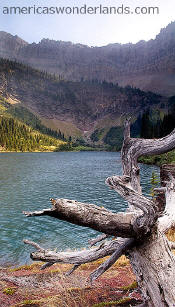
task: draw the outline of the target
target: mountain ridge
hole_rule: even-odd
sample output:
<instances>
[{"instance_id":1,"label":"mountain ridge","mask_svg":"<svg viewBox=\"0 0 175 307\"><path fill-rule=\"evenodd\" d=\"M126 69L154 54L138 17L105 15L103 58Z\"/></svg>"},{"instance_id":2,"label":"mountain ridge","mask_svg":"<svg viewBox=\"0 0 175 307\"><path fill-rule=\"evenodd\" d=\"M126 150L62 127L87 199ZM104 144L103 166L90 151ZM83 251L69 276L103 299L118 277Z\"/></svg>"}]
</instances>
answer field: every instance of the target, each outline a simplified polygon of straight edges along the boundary
<instances>
[{"instance_id":1,"label":"mountain ridge","mask_svg":"<svg viewBox=\"0 0 175 307\"><path fill-rule=\"evenodd\" d=\"M121 86L130 85L141 89L145 91L151 91L162 95L169 96L175 95L175 22L171 22L166 28L161 29L160 33L155 38L148 41L140 41L135 44L110 44L100 47L91 47L81 44L74 44L70 42L57 41L48 39L43 39L38 43L34 43L30 44L21 39L17 36L12 36L4 32L0 32L0 57L7 58L26 64L38 69L43 70L61 77L66 80L71 81L89 80L96 79L100 81L106 80L108 82L118 83Z\"/></svg>"},{"instance_id":2,"label":"mountain ridge","mask_svg":"<svg viewBox=\"0 0 175 307\"><path fill-rule=\"evenodd\" d=\"M57 76L48 74L47 72L42 72L19 63L4 59L0 59L0 94L14 104L14 108L20 105L26 108L40 119L42 123L48 127L66 134L67 137L72 136L78 136L89 137L96 130L103 131L104 136L114 126L120 127L127 116L131 115L135 120L138 114L142 113L149 107L154 107L159 109L162 104L166 108L167 98L150 92L144 92L139 89L133 88L129 86L123 88L116 84L105 82L107 81L99 82L98 80L77 82L61 80Z\"/></svg>"}]
</instances>

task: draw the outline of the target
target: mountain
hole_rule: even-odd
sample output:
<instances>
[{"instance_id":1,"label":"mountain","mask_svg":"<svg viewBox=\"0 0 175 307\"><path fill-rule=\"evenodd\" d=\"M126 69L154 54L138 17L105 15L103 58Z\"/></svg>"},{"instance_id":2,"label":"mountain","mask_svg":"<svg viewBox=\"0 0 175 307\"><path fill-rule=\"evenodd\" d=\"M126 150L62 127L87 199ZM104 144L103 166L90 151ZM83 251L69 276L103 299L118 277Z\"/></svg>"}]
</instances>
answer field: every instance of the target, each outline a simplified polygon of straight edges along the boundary
<instances>
[{"instance_id":1,"label":"mountain","mask_svg":"<svg viewBox=\"0 0 175 307\"><path fill-rule=\"evenodd\" d=\"M40 124L40 121L31 113L23 107L19 107L18 111L14 112L15 110L6 99L2 96L0 96L0 152L4 151L54 151L58 151L67 145L67 143L62 134L56 133ZM22 118L20 118L20 113L22 110ZM25 123L27 118L28 124Z\"/></svg>"},{"instance_id":2,"label":"mountain","mask_svg":"<svg viewBox=\"0 0 175 307\"><path fill-rule=\"evenodd\" d=\"M23 40L16 35L14 36L10 34L3 31L0 31L0 50L1 57L7 58L11 58L13 53L14 55L15 56L20 51L20 47L21 49L24 47L28 45L28 43Z\"/></svg>"},{"instance_id":3,"label":"mountain","mask_svg":"<svg viewBox=\"0 0 175 307\"><path fill-rule=\"evenodd\" d=\"M21 62L36 68L56 75L63 79L70 81L91 80L96 80L101 81L105 80L108 82L117 83L122 86L130 85L141 89L145 91L152 91L167 96L175 95L175 22L171 22L166 28L162 29L155 39L147 42L141 41L136 44L112 44L102 47L90 47L80 44L73 44L70 42L57 41L46 39L41 40L38 44L34 43L30 44L24 41L17 36L13 36L4 32L0 32L0 57L7 58Z\"/></svg>"},{"instance_id":4,"label":"mountain","mask_svg":"<svg viewBox=\"0 0 175 307\"><path fill-rule=\"evenodd\" d=\"M27 111L31 113L38 118L40 126L44 125L53 130L64 133L66 137L72 136L76 138L83 137L89 142L97 140L109 144L109 137L115 138L114 131L120 137L121 134L120 127L127 116L132 116L133 120L136 120L138 115L144 112L148 107L157 109L166 108L167 100L168 99L150 92L144 92L139 89L133 88L129 86L125 87L121 87L117 84L109 83L105 81L101 82L97 81L69 81L61 80L54 75L49 74L10 60L0 59L0 93L8 101L11 106L10 112L19 119L30 124L34 122L39 123Z\"/></svg>"}]
</instances>

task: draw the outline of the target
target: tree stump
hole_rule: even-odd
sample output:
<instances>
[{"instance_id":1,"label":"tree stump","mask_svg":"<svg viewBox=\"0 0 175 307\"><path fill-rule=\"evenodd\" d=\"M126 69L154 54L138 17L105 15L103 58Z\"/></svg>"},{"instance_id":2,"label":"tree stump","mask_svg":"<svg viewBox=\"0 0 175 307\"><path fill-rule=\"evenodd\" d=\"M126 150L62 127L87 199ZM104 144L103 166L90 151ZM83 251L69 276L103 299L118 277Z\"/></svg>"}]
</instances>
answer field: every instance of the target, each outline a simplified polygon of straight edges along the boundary
<instances>
[{"instance_id":1,"label":"tree stump","mask_svg":"<svg viewBox=\"0 0 175 307\"><path fill-rule=\"evenodd\" d=\"M46 262L41 269L50 266L57 262L72 263L73 267L69 274L82 264L96 260L110 255L110 258L100 265L90 276L91 283L113 265L118 258L123 254L127 254L129 258L139 286L144 302L144 306L163 307L168 306L172 307L175 306L175 258L171 250L175 244L168 241L165 235L168 229L175 225L175 166L163 166L161 169L161 187L154 190L159 194L163 194L164 200L160 207L159 198L153 199L145 197L142 193L140 182L140 169L137 162L139 157L143 155L152 155L165 153L175 148L175 130L167 136L159 139L135 139L130 137L130 120L125 122L124 139L121 155L122 159L123 175L110 177L106 179L106 184L122 196L128 203L128 208L126 212L122 213L114 213L104 208L91 204L87 204L65 199L51 199L52 204L52 208L34 212L23 212L28 217L46 215L100 231L102 235L91 241L92 246L110 236L118 237L102 243L96 247L85 251L67 252L57 252L45 250L36 243L26 240L25 243L32 245L38 250L30 254L33 260Z\"/></svg>"}]
</instances>

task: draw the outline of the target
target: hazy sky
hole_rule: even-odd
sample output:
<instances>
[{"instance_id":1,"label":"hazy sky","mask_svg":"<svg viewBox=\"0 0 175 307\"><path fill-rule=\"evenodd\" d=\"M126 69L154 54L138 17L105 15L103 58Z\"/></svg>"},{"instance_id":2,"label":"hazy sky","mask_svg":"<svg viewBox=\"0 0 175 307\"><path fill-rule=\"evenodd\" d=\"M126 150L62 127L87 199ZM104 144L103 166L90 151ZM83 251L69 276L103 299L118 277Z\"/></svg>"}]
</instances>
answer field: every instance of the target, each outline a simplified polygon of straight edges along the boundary
<instances>
[{"instance_id":1,"label":"hazy sky","mask_svg":"<svg viewBox=\"0 0 175 307\"><path fill-rule=\"evenodd\" d=\"M175 0L90 0L7 0L1 0L0 5L0 30L8 32L14 35L17 35L29 42L38 42L43 38L47 38L85 44L91 46L102 46L111 43L126 43L131 42L135 43L141 39L148 40L154 37L159 33L160 29L166 26L170 22L175 20ZM4 7L24 7L35 6L37 9L38 6L45 7L59 7L66 6L71 7L75 6L80 8L84 6L89 7L89 6L96 7L100 6L100 3L102 7L123 7L129 7L133 14L121 14L122 8L119 9L120 14L100 14L98 9L96 14L86 14L78 15L66 14L62 15L54 14L49 15L43 14L34 14L32 10L30 14L3 14ZM139 14L135 14L135 8L138 7L159 7L159 14ZM146 9L142 9L144 13ZM71 11L68 8L68 13Z\"/></svg>"}]
</instances>

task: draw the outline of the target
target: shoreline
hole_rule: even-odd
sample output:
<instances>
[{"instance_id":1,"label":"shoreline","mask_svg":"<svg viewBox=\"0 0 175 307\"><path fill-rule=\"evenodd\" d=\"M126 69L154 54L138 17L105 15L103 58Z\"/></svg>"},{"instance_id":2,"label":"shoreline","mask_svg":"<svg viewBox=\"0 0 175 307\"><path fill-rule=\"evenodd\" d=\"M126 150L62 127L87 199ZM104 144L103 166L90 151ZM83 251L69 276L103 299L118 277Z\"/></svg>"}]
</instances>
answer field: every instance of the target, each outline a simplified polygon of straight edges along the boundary
<instances>
[{"instance_id":1,"label":"shoreline","mask_svg":"<svg viewBox=\"0 0 175 307\"><path fill-rule=\"evenodd\" d=\"M51 153L66 152L121 152L119 151L109 151L105 149L101 149L100 147L100 149L96 148L88 148L90 149L86 148L88 149L71 150L67 150L53 151L0 151L0 155L2 153Z\"/></svg>"}]
</instances>

